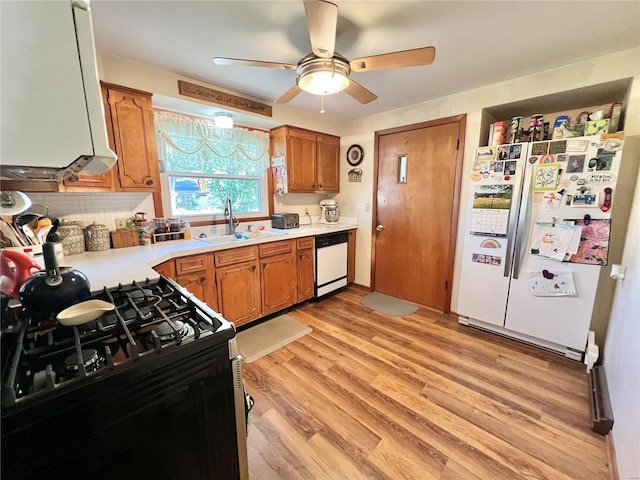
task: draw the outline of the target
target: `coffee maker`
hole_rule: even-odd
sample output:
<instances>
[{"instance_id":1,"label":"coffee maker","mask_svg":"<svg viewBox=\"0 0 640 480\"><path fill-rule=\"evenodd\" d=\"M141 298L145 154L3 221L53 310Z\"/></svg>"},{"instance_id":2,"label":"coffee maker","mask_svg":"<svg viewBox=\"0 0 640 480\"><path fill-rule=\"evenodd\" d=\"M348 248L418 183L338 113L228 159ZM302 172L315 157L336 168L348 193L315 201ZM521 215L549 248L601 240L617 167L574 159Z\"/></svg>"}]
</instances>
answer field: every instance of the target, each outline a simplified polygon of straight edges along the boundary
<instances>
[{"instance_id":1,"label":"coffee maker","mask_svg":"<svg viewBox=\"0 0 640 480\"><path fill-rule=\"evenodd\" d=\"M339 218L339 212L338 205L335 200L327 199L320 202L321 209L321 213L319 223L329 224L332 223L337 223Z\"/></svg>"}]
</instances>

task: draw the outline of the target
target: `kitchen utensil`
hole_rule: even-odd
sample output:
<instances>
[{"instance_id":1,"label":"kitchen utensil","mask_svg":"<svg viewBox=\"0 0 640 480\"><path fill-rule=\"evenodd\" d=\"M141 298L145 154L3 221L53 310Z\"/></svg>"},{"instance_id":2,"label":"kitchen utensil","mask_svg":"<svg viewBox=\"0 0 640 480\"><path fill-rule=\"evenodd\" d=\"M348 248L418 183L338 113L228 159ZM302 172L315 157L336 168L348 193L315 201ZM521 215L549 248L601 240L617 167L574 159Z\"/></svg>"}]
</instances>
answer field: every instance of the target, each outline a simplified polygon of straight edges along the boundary
<instances>
[{"instance_id":1,"label":"kitchen utensil","mask_svg":"<svg viewBox=\"0 0 640 480\"><path fill-rule=\"evenodd\" d=\"M0 215L16 215L28 209L31 205L31 199L25 194L18 191L2 191L0 194Z\"/></svg>"},{"instance_id":2,"label":"kitchen utensil","mask_svg":"<svg viewBox=\"0 0 640 480\"><path fill-rule=\"evenodd\" d=\"M108 250L110 246L109 228L104 225L101 225L94 222L93 224L88 226L84 229L85 247L87 251L101 251Z\"/></svg>"},{"instance_id":3,"label":"kitchen utensil","mask_svg":"<svg viewBox=\"0 0 640 480\"><path fill-rule=\"evenodd\" d=\"M44 244L47 240L47 237L49 233L53 227L53 225L49 225L49 226L44 227L39 230L36 235L38 239L40 244Z\"/></svg>"},{"instance_id":4,"label":"kitchen utensil","mask_svg":"<svg viewBox=\"0 0 640 480\"><path fill-rule=\"evenodd\" d=\"M90 286L88 278L81 272L67 266L59 267L54 244L47 241L43 246L45 269L37 272L25 280L19 291L19 297L24 307L37 319L47 319L51 314L55 314L70 306L88 299L90 295Z\"/></svg>"},{"instance_id":5,"label":"kitchen utensil","mask_svg":"<svg viewBox=\"0 0 640 480\"><path fill-rule=\"evenodd\" d=\"M16 247L20 246L24 246L23 242L17 234L12 225L4 220L0 220L0 232L2 236L2 247L12 246Z\"/></svg>"},{"instance_id":6,"label":"kitchen utensil","mask_svg":"<svg viewBox=\"0 0 640 480\"><path fill-rule=\"evenodd\" d=\"M0 253L0 284L2 293L16 299L19 297L19 290L24 282L36 272L43 268L27 255L21 252L9 250L2 250Z\"/></svg>"},{"instance_id":7,"label":"kitchen utensil","mask_svg":"<svg viewBox=\"0 0 640 480\"><path fill-rule=\"evenodd\" d=\"M97 319L105 313L114 309L115 305L99 299L93 299L91 300L87 300L71 306L63 310L57 314L56 318L63 326L70 326L81 325Z\"/></svg>"}]
</instances>

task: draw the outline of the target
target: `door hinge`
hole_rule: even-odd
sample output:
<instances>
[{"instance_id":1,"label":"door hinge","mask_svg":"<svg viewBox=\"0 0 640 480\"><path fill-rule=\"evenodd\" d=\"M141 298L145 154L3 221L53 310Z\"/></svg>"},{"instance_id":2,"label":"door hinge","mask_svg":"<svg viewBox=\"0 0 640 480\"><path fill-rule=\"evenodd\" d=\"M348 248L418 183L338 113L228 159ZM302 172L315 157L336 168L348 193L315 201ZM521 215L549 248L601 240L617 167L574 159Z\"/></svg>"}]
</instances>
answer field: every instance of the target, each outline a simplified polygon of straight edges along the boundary
<instances>
[{"instance_id":1,"label":"door hinge","mask_svg":"<svg viewBox=\"0 0 640 480\"><path fill-rule=\"evenodd\" d=\"M448 280L445 281L445 285L444 288L446 292L448 289Z\"/></svg>"},{"instance_id":2,"label":"door hinge","mask_svg":"<svg viewBox=\"0 0 640 480\"><path fill-rule=\"evenodd\" d=\"M459 145L460 141L461 140L457 139L456 148L456 152L459 148Z\"/></svg>"}]
</instances>

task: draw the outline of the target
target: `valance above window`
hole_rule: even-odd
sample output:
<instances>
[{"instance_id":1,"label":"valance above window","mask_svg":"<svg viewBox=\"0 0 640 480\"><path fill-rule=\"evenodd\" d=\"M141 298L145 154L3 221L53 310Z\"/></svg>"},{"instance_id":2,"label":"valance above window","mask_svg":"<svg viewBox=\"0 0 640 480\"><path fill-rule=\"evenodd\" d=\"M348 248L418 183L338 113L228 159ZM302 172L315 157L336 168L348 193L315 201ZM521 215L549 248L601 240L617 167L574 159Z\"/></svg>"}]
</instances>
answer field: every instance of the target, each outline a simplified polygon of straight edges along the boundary
<instances>
[{"instance_id":1,"label":"valance above window","mask_svg":"<svg viewBox=\"0 0 640 480\"><path fill-rule=\"evenodd\" d=\"M236 175L262 175L269 165L269 132L236 127L229 129L216 127L212 119L198 118L166 111L154 110L154 118L157 135L158 153L162 171Z\"/></svg>"}]
</instances>

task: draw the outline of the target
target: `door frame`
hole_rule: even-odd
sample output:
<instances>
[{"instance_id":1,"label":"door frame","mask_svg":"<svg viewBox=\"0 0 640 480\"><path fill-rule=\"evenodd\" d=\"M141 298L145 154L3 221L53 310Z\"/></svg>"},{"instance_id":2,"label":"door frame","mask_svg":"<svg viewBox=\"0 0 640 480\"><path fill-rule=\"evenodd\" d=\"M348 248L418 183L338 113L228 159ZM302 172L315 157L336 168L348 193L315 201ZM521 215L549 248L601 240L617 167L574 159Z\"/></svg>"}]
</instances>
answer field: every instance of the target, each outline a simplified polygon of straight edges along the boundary
<instances>
[{"instance_id":1,"label":"door frame","mask_svg":"<svg viewBox=\"0 0 640 480\"><path fill-rule=\"evenodd\" d=\"M451 218L451 226L449 234L449 255L447 261L445 304L444 314L451 314L451 300L456 251L459 210L464 154L466 127L466 114L459 115L387 129L375 132L374 149L374 166L371 237L371 261L370 280L371 290L375 292L376 244L377 240L376 227L378 223L377 204L379 161L379 142L381 137L388 135L453 123L458 123L459 137L456 153L456 161Z\"/></svg>"}]
</instances>

